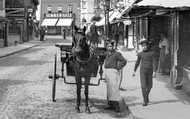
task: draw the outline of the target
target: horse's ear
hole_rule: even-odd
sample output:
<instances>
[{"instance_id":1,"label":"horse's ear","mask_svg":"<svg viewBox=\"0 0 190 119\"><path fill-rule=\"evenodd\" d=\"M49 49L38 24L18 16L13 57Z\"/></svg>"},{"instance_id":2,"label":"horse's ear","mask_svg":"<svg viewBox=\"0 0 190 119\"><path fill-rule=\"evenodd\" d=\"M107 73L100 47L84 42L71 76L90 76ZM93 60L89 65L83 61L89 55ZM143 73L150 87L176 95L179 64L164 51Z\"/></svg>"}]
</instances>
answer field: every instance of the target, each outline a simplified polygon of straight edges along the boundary
<instances>
[{"instance_id":1,"label":"horse's ear","mask_svg":"<svg viewBox=\"0 0 190 119\"><path fill-rule=\"evenodd\" d=\"M75 24L74 29L76 31L78 31L79 30L77 26Z\"/></svg>"}]
</instances>

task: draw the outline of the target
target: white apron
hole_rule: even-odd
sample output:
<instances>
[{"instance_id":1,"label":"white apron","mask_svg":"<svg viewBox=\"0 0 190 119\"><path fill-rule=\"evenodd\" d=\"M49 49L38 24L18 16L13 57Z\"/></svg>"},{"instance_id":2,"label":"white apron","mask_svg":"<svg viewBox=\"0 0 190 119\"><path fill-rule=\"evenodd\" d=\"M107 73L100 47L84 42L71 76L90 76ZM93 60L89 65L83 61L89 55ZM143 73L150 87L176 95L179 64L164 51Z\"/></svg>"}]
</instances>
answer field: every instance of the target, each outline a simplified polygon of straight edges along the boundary
<instances>
[{"instance_id":1,"label":"white apron","mask_svg":"<svg viewBox=\"0 0 190 119\"><path fill-rule=\"evenodd\" d=\"M122 99L120 95L119 89L120 73L120 72L115 69L106 69L104 70L105 72L105 77L107 85L107 97L109 101L120 101Z\"/></svg>"}]
</instances>

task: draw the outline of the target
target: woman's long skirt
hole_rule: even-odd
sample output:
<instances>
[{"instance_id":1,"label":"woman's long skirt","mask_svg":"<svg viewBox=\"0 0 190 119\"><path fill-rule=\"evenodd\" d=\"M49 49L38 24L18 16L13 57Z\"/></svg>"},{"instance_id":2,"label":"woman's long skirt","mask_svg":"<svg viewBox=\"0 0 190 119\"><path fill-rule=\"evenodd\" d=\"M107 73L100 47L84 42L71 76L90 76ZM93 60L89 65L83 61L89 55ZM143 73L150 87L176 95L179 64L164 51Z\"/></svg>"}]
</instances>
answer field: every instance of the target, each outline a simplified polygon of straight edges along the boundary
<instances>
[{"instance_id":1,"label":"woman's long skirt","mask_svg":"<svg viewBox=\"0 0 190 119\"><path fill-rule=\"evenodd\" d=\"M120 95L119 88L120 76L120 72L118 70L114 69L105 69L105 77L107 85L107 95L108 101L120 101L122 99Z\"/></svg>"}]
</instances>

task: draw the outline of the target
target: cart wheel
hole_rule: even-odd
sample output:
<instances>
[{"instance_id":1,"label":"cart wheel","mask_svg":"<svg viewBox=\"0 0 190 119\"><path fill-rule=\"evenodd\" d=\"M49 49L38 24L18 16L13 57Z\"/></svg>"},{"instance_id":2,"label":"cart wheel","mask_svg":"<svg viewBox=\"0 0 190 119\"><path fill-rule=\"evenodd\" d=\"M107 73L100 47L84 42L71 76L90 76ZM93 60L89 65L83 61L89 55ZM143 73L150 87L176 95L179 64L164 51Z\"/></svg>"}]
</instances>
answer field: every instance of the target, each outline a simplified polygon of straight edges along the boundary
<instances>
[{"instance_id":1,"label":"cart wheel","mask_svg":"<svg viewBox=\"0 0 190 119\"><path fill-rule=\"evenodd\" d=\"M62 66L61 67L61 77L65 79L66 78L64 74L64 62L61 62Z\"/></svg>"},{"instance_id":2,"label":"cart wheel","mask_svg":"<svg viewBox=\"0 0 190 119\"><path fill-rule=\"evenodd\" d=\"M57 73L56 69L57 71L57 55L55 53L55 57L54 68L54 73L52 87L52 101L55 102L56 100L55 101L56 88L56 82L57 76L56 71Z\"/></svg>"}]
</instances>

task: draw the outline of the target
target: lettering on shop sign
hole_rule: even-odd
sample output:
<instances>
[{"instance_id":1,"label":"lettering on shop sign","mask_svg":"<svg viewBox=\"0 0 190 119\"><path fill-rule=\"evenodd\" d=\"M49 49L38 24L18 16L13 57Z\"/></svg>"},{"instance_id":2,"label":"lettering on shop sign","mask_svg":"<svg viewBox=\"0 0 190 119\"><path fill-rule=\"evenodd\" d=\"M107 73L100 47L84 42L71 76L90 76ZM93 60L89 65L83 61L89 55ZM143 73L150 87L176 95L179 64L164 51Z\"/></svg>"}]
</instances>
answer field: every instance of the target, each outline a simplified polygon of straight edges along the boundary
<instances>
[{"instance_id":1,"label":"lettering on shop sign","mask_svg":"<svg viewBox=\"0 0 190 119\"><path fill-rule=\"evenodd\" d=\"M72 14L70 13L50 13L46 14L46 17L51 18L60 18L64 17L65 18L70 17L68 18L72 17Z\"/></svg>"}]
</instances>

